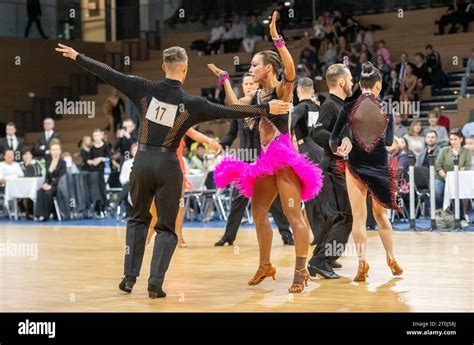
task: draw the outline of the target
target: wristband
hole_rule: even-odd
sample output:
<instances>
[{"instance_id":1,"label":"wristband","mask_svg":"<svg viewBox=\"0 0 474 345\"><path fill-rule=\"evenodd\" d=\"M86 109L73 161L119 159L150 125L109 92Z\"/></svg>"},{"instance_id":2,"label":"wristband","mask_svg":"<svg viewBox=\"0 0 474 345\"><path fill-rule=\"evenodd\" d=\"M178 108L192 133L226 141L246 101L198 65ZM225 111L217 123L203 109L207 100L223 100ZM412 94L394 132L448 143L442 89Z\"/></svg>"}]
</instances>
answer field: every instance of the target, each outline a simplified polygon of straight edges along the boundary
<instances>
[{"instance_id":1,"label":"wristband","mask_svg":"<svg viewBox=\"0 0 474 345\"><path fill-rule=\"evenodd\" d=\"M230 78L228 72L222 72L219 76L219 82L222 84L224 84L225 80L230 80Z\"/></svg>"},{"instance_id":2,"label":"wristband","mask_svg":"<svg viewBox=\"0 0 474 345\"><path fill-rule=\"evenodd\" d=\"M273 38L272 36L272 39L276 47L279 48L285 46L285 42L282 36L280 34L277 38Z\"/></svg>"}]
</instances>

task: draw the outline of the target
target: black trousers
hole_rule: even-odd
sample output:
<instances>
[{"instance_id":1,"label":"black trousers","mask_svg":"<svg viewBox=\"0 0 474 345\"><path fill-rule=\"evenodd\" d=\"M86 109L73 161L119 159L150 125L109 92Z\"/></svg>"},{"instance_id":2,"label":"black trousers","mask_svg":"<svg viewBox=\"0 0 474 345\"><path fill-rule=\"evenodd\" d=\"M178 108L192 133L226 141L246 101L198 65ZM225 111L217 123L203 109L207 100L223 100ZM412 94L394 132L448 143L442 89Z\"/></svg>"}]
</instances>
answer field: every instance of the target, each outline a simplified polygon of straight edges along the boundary
<instances>
[{"instance_id":1,"label":"black trousers","mask_svg":"<svg viewBox=\"0 0 474 345\"><path fill-rule=\"evenodd\" d=\"M57 191L57 187L52 187L50 190L46 191L41 188L38 190L37 195L35 210L35 216L40 217L42 216L46 219L48 219L51 212L53 211L54 205L53 199Z\"/></svg>"},{"instance_id":2,"label":"black trousers","mask_svg":"<svg viewBox=\"0 0 474 345\"><path fill-rule=\"evenodd\" d=\"M146 239L151 217L149 210L151 203L154 197L158 215L158 220L155 226L156 234L148 283L157 287L161 287L177 243L177 236L175 232L175 224L179 208L183 180L183 176L176 153L166 152L144 151L140 148L135 158L130 178L130 194L132 202L132 212L127 224L126 239L126 247L124 267L124 274L128 276L138 276L142 265Z\"/></svg>"},{"instance_id":3,"label":"black trousers","mask_svg":"<svg viewBox=\"0 0 474 345\"><path fill-rule=\"evenodd\" d=\"M249 202L249 199L239 193L239 191L235 187L232 194L232 201L225 231L223 238L229 241L234 241L246 208ZM270 209L270 211L277 225L282 238L288 237L292 235L289 229L290 225L285 215L284 214L279 196L277 196Z\"/></svg>"},{"instance_id":4,"label":"black trousers","mask_svg":"<svg viewBox=\"0 0 474 345\"><path fill-rule=\"evenodd\" d=\"M42 38L46 38L47 37L44 32L41 25L40 18L41 17L29 17L28 20L27 27L26 25L24 36L25 38L29 36L29 32L32 24L35 23L40 34Z\"/></svg>"},{"instance_id":5,"label":"black trousers","mask_svg":"<svg viewBox=\"0 0 474 345\"><path fill-rule=\"evenodd\" d=\"M337 260L344 252L352 227L352 213L347 191L346 181L344 176L336 172L335 160L332 157L324 156L321 162L321 166L324 171L324 184L323 189L317 197L311 201L310 210L308 217L311 224L312 220L319 229L314 231L317 244L310 259L309 264L314 265Z\"/></svg>"}]
</instances>

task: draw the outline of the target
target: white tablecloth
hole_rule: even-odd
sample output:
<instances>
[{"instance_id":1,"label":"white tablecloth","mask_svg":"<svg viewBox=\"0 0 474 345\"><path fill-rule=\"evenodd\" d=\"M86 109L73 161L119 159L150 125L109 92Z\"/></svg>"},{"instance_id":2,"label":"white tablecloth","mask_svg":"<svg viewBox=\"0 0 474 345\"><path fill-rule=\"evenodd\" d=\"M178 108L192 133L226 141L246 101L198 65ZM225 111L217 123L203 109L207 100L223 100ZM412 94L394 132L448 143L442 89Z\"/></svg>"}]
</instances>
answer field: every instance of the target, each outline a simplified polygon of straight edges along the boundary
<instances>
[{"instance_id":1,"label":"white tablecloth","mask_svg":"<svg viewBox=\"0 0 474 345\"><path fill-rule=\"evenodd\" d=\"M459 199L470 199L474 198L474 171L459 171ZM443 209L447 209L449 207L451 199L454 199L454 185L455 187L454 178L454 172L450 170L447 174L445 182L445 187L443 203Z\"/></svg>"},{"instance_id":2,"label":"white tablecloth","mask_svg":"<svg viewBox=\"0 0 474 345\"><path fill-rule=\"evenodd\" d=\"M44 177L26 177L28 178L23 178L7 179L5 186L5 200L9 201L15 198L28 198L34 201L36 200L37 191L42 185L44 181Z\"/></svg>"},{"instance_id":3,"label":"white tablecloth","mask_svg":"<svg viewBox=\"0 0 474 345\"><path fill-rule=\"evenodd\" d=\"M198 191L202 186L204 182L204 174L200 173L201 174L186 174L186 178L191 182L191 187L193 191Z\"/></svg>"}]
</instances>

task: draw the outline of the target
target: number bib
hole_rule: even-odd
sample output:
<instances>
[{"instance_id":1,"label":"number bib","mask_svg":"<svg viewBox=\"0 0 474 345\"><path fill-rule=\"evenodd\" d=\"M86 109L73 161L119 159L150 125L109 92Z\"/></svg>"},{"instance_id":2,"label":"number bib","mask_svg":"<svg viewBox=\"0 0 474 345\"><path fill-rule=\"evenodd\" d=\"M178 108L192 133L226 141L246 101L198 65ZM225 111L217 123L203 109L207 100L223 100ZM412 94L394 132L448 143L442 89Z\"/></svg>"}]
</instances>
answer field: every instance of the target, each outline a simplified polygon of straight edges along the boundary
<instances>
[{"instance_id":1,"label":"number bib","mask_svg":"<svg viewBox=\"0 0 474 345\"><path fill-rule=\"evenodd\" d=\"M315 126L318 121L319 115L319 111L315 112L311 111L308 111L308 127L312 127Z\"/></svg>"},{"instance_id":2,"label":"number bib","mask_svg":"<svg viewBox=\"0 0 474 345\"><path fill-rule=\"evenodd\" d=\"M177 113L178 106L160 101L153 97L150 103L145 117L150 121L164 126L171 127L173 126Z\"/></svg>"}]
</instances>

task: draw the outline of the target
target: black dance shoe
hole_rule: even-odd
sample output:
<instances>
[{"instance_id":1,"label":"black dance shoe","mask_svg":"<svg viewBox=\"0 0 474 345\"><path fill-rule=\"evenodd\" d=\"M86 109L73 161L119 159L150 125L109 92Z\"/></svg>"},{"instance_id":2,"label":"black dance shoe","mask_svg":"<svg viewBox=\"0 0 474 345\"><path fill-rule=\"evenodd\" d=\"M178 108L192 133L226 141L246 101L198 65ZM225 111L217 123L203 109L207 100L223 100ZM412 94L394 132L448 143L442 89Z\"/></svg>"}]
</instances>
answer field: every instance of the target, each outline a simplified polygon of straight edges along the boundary
<instances>
[{"instance_id":1,"label":"black dance shoe","mask_svg":"<svg viewBox=\"0 0 474 345\"><path fill-rule=\"evenodd\" d=\"M233 245L233 240L228 240L224 238L220 239L217 243L216 241L215 246L223 246L227 243L228 243L230 247L231 246Z\"/></svg>"},{"instance_id":2,"label":"black dance shoe","mask_svg":"<svg viewBox=\"0 0 474 345\"><path fill-rule=\"evenodd\" d=\"M166 293L160 288L156 286L152 285L148 285L148 289L149 297L153 299L158 298L162 298L166 297Z\"/></svg>"},{"instance_id":3,"label":"black dance shoe","mask_svg":"<svg viewBox=\"0 0 474 345\"><path fill-rule=\"evenodd\" d=\"M132 276L125 276L119 285L119 289L127 293L131 293L133 289L133 287L136 282L136 277Z\"/></svg>"},{"instance_id":4,"label":"black dance shoe","mask_svg":"<svg viewBox=\"0 0 474 345\"><path fill-rule=\"evenodd\" d=\"M283 236L282 239L284 245L294 245L294 241L293 236L289 235L285 236Z\"/></svg>"},{"instance_id":5,"label":"black dance shoe","mask_svg":"<svg viewBox=\"0 0 474 345\"><path fill-rule=\"evenodd\" d=\"M309 264L307 266L308 271L311 277L315 277L319 275L326 279L338 279L340 278L333 270L328 263L324 263L324 264L317 265L317 266Z\"/></svg>"},{"instance_id":6,"label":"black dance shoe","mask_svg":"<svg viewBox=\"0 0 474 345\"><path fill-rule=\"evenodd\" d=\"M331 263L331 267L337 269L338 269L342 268L342 264L340 264L340 263L336 261L332 261Z\"/></svg>"}]
</instances>

